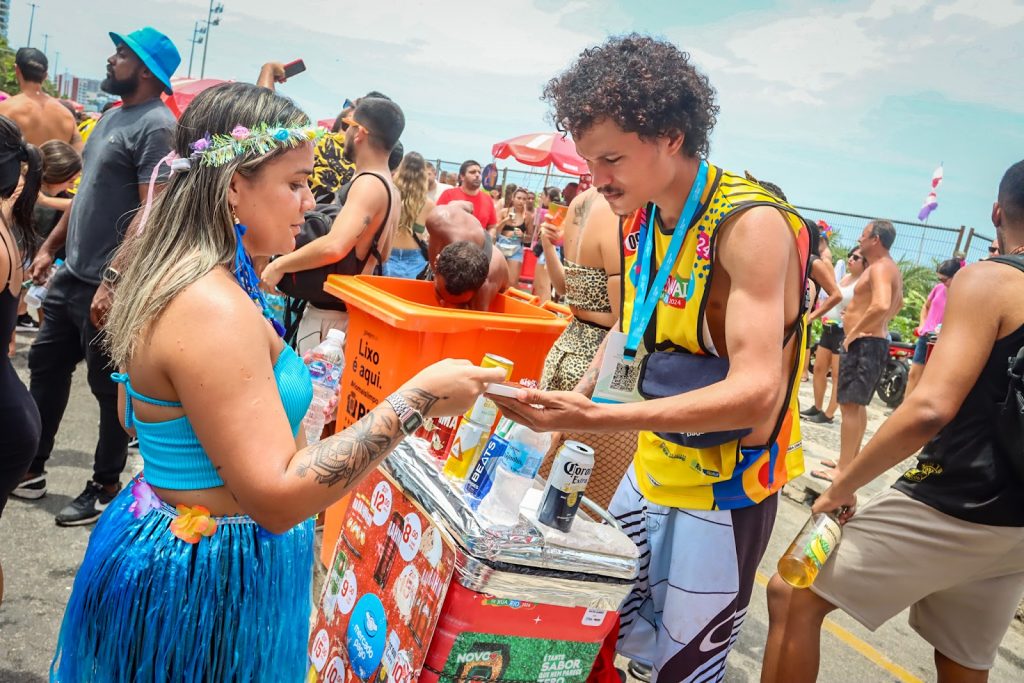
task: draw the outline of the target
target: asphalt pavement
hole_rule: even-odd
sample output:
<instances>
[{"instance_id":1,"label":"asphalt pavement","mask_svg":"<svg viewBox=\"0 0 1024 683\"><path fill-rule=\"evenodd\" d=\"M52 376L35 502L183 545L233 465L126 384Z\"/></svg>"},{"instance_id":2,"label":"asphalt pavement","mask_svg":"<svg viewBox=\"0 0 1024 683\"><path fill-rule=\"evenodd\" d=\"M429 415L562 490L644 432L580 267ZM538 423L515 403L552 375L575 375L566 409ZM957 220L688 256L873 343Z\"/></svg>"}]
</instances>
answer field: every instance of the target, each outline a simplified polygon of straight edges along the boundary
<instances>
[{"instance_id":1,"label":"asphalt pavement","mask_svg":"<svg viewBox=\"0 0 1024 683\"><path fill-rule=\"evenodd\" d=\"M90 528L63 528L55 526L53 516L82 490L90 475L99 414L86 382L83 366L75 375L71 397L48 470L48 494L39 501L28 502L11 498L0 524L0 556L5 576L5 597L0 609L0 683L37 683L46 681L65 604L88 541ZM822 635L822 665L819 681L845 683L934 680L931 648L908 626L906 611L875 632L869 632L843 613L830 618ZM745 625L729 661L725 683L747 683L759 680L760 665L767 629L767 613L764 586L778 559L808 516L807 501L820 491L824 484L805 475L787 487L781 499L775 529L759 573ZM989 679L995 683L1024 681L1024 629L1016 622L1004 639L997 664ZM838 458L839 419L832 425L803 424L808 471L818 466L820 458ZM27 383L26 352L31 338L19 334L19 349L14 363ZM877 401L869 407L869 435L886 418L888 409ZM866 490L862 501L888 486L903 470L896 468ZM130 475L141 469L141 461L133 451L129 459ZM806 406L810 395L809 383L800 390Z\"/></svg>"}]
</instances>

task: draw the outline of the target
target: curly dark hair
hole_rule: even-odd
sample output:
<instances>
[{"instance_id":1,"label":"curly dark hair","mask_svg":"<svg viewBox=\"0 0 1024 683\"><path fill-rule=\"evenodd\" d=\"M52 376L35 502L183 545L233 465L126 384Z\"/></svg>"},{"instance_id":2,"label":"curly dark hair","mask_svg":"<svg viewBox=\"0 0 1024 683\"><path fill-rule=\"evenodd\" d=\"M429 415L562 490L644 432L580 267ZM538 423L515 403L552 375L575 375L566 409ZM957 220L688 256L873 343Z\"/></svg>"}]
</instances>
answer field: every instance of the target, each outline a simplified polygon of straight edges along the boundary
<instances>
[{"instance_id":1,"label":"curly dark hair","mask_svg":"<svg viewBox=\"0 0 1024 683\"><path fill-rule=\"evenodd\" d=\"M603 44L585 50L571 67L546 84L541 98L553 107L552 117L559 130L579 136L603 119L609 119L625 131L638 134L642 139L649 140L680 132L685 135L683 150L689 156L707 156L709 149L709 135L715 124L719 108L715 101L715 92L706 76L693 67L689 55L668 42L634 33L612 38Z\"/></svg>"},{"instance_id":2,"label":"curly dark hair","mask_svg":"<svg viewBox=\"0 0 1024 683\"><path fill-rule=\"evenodd\" d=\"M483 249L474 243L467 241L458 241L445 246L438 256L435 268L435 272L443 278L445 288L451 295L456 296L466 292L478 290L486 281L489 270L489 260Z\"/></svg>"}]
</instances>

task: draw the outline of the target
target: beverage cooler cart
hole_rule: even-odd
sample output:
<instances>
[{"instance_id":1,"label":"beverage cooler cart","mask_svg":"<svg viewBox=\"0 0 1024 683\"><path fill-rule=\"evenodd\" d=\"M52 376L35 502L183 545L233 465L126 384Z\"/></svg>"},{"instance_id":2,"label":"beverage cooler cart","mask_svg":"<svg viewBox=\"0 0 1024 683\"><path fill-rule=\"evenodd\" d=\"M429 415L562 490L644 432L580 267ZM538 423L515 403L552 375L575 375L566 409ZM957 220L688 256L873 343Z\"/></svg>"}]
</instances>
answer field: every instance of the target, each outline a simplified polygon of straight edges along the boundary
<instances>
[{"instance_id":1,"label":"beverage cooler cart","mask_svg":"<svg viewBox=\"0 0 1024 683\"><path fill-rule=\"evenodd\" d=\"M568 534L542 525L535 520L542 493L539 481L523 502L519 523L513 528L489 527L470 507L461 490L442 475L442 463L430 454L426 442L412 437L401 444L352 494L328 572L310 639L308 680L332 683L371 681L380 683L490 681L512 683L558 682L575 683L599 679L594 665L600 650L605 661L618 629L618 606L631 590L638 567L637 547L618 529L608 514L592 505L588 510L594 519L580 513ZM601 670L617 681L617 675L606 667Z\"/></svg>"}]
</instances>

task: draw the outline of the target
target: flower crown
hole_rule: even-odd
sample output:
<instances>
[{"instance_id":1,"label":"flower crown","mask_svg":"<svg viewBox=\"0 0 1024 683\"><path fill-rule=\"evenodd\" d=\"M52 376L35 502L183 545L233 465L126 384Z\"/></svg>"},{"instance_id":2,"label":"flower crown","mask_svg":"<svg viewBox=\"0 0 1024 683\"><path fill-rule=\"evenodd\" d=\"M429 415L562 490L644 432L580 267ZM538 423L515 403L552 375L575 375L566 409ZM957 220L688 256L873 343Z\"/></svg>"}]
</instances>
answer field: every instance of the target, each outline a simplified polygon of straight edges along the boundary
<instances>
[{"instance_id":1,"label":"flower crown","mask_svg":"<svg viewBox=\"0 0 1024 683\"><path fill-rule=\"evenodd\" d=\"M230 134L207 134L189 145L192 153L188 158L190 169L192 161L208 166L222 166L238 156L249 153L263 155L280 146L295 147L306 142L318 140L327 132L323 127L314 126L285 127L262 123L251 129L239 125L234 127ZM171 165L174 170L187 170L182 164Z\"/></svg>"}]
</instances>

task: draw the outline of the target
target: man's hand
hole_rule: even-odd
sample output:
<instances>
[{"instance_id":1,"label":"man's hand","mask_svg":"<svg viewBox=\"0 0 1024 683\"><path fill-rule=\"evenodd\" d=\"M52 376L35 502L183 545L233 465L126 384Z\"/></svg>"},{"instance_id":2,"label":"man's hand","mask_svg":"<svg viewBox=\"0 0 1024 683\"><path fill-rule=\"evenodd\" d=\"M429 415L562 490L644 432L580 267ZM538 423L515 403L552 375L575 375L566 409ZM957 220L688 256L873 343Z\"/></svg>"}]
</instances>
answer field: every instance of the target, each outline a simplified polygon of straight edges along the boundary
<instances>
[{"instance_id":1,"label":"man's hand","mask_svg":"<svg viewBox=\"0 0 1024 683\"><path fill-rule=\"evenodd\" d=\"M38 285L45 284L54 261L53 255L46 251L40 249L36 254L27 273L34 283Z\"/></svg>"},{"instance_id":2,"label":"man's hand","mask_svg":"<svg viewBox=\"0 0 1024 683\"><path fill-rule=\"evenodd\" d=\"M114 292L106 282L102 282L99 286L93 298L90 308L90 320L96 329L102 329L105 324L107 315L112 303Z\"/></svg>"},{"instance_id":3,"label":"man's hand","mask_svg":"<svg viewBox=\"0 0 1024 683\"><path fill-rule=\"evenodd\" d=\"M501 407L503 414L518 423L522 424L535 431L588 431L593 427L595 404L579 392L526 390L520 390L518 399L489 395L492 400Z\"/></svg>"},{"instance_id":4,"label":"man's hand","mask_svg":"<svg viewBox=\"0 0 1024 683\"><path fill-rule=\"evenodd\" d=\"M274 83L285 83L287 79L285 75L284 64L279 62L268 62L263 65L258 78L257 85L274 90Z\"/></svg>"},{"instance_id":5,"label":"man's hand","mask_svg":"<svg viewBox=\"0 0 1024 683\"><path fill-rule=\"evenodd\" d=\"M285 274L280 268L276 267L277 262L272 260L263 270L261 276L261 282L264 288L270 291L274 291Z\"/></svg>"},{"instance_id":6,"label":"man's hand","mask_svg":"<svg viewBox=\"0 0 1024 683\"><path fill-rule=\"evenodd\" d=\"M839 522L844 525L855 514L857 503L856 492L845 492L841 483L832 485L820 495L812 506L812 514L823 513L833 513L839 511Z\"/></svg>"}]
</instances>

